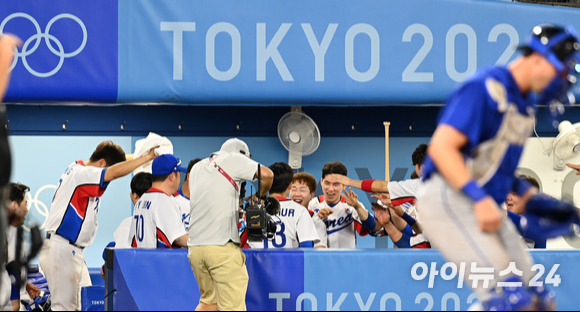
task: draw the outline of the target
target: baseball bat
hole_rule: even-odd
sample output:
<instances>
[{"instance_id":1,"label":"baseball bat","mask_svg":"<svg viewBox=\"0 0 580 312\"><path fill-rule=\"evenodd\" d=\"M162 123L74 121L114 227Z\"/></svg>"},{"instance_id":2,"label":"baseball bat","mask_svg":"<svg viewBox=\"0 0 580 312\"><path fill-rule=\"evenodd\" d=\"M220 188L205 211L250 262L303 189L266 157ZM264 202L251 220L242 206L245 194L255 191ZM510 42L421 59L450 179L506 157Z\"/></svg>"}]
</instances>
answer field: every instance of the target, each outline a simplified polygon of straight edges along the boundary
<instances>
[{"instance_id":1,"label":"baseball bat","mask_svg":"<svg viewBox=\"0 0 580 312\"><path fill-rule=\"evenodd\" d=\"M385 181L389 182L390 180L390 176L389 157L389 132L390 122L383 122L383 123L385 130Z\"/></svg>"}]
</instances>

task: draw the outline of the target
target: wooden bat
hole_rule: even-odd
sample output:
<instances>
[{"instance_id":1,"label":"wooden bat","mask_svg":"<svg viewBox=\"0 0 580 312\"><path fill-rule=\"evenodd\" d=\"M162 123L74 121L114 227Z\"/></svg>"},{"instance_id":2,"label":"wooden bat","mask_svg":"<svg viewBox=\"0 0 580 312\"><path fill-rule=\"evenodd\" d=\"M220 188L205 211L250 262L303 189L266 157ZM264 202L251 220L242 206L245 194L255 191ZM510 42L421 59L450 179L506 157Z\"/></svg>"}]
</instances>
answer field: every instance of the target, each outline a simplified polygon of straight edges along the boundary
<instances>
[{"instance_id":1,"label":"wooden bat","mask_svg":"<svg viewBox=\"0 0 580 312\"><path fill-rule=\"evenodd\" d=\"M389 157L389 132L390 122L383 122L385 130L385 181L389 182L390 180L390 176Z\"/></svg>"}]
</instances>

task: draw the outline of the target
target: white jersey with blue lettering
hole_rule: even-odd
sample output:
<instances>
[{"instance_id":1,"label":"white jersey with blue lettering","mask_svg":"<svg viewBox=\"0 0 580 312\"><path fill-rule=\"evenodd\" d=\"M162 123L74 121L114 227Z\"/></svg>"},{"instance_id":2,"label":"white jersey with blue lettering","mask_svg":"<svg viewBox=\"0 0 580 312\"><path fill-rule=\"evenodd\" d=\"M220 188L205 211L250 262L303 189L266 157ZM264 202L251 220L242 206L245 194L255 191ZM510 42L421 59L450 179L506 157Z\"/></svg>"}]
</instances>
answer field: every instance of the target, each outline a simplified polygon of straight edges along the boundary
<instances>
[{"instance_id":1,"label":"white jersey with blue lettering","mask_svg":"<svg viewBox=\"0 0 580 312\"><path fill-rule=\"evenodd\" d=\"M130 231L129 237L132 247L139 248L171 248L174 241L187 233L184 228L180 217L175 199L171 196L156 188L152 188L145 192L135 205Z\"/></svg>"},{"instance_id":2,"label":"white jersey with blue lettering","mask_svg":"<svg viewBox=\"0 0 580 312\"><path fill-rule=\"evenodd\" d=\"M188 231L190 223L189 224L190 214L190 199L184 195L183 194L182 190L180 189L179 191L172 195L177 203L178 212L181 217L181 220L186 231Z\"/></svg>"},{"instance_id":3,"label":"white jersey with blue lettering","mask_svg":"<svg viewBox=\"0 0 580 312\"><path fill-rule=\"evenodd\" d=\"M272 217L276 224L277 230L275 236L271 239L266 239L257 242L253 241L248 241L248 245L252 248L296 248L300 247L300 243L311 241L315 244L319 241L319 238L309 212L306 208L290 199L282 197L276 197L280 203L281 209L279 213Z\"/></svg>"},{"instance_id":4,"label":"white jersey with blue lettering","mask_svg":"<svg viewBox=\"0 0 580 312\"><path fill-rule=\"evenodd\" d=\"M92 166L85 166L82 160L71 164L61 176L59 184L56 190L46 222L46 232L55 233L67 239L72 243L79 247L87 247L93 242L98 227L97 214L100 202L100 197L105 191L108 184L104 182L105 168L100 168Z\"/></svg>"},{"instance_id":5,"label":"white jersey with blue lettering","mask_svg":"<svg viewBox=\"0 0 580 312\"><path fill-rule=\"evenodd\" d=\"M369 235L368 231L362 227L361 221L355 208L347 204L343 197L337 204L330 206L324 199L324 195L320 195L311 200L308 208L317 213L324 208L329 208L334 212L322 221L326 224L327 234L327 238L326 247L331 248L356 248L356 235L357 231L361 236ZM366 209L363 204L359 202L363 209ZM324 241L320 243L324 246Z\"/></svg>"}]
</instances>

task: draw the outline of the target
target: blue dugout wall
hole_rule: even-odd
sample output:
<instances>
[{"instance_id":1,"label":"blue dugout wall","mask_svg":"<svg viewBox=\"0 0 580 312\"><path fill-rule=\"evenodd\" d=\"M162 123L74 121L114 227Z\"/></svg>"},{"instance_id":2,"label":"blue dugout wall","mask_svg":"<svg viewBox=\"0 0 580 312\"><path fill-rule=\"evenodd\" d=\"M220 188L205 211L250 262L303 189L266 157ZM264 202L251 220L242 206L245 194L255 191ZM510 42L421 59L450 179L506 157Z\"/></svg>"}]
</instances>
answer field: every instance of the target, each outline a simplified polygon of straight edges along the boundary
<instances>
[{"instance_id":1,"label":"blue dugout wall","mask_svg":"<svg viewBox=\"0 0 580 312\"><path fill-rule=\"evenodd\" d=\"M473 267L468 263L457 266L444 261L438 252L433 250L296 250L283 251L257 250L246 250L248 273L250 277L246 299L247 308L251 311L337 311L341 310L362 311L428 311L432 310L451 311L467 310L477 299L468 286L475 282L482 283L487 278L480 267ZM111 310L193 310L201 296L184 250L127 250L114 250L111 266L113 278L109 285L107 302ZM580 306L576 296L580 285L580 273L576 268L579 251L531 252L536 264L533 268L534 277L530 283L543 283L555 291L558 301L557 310L577 310ZM469 273L467 280L457 275L463 270ZM518 271L517 264L507 274Z\"/></svg>"}]
</instances>

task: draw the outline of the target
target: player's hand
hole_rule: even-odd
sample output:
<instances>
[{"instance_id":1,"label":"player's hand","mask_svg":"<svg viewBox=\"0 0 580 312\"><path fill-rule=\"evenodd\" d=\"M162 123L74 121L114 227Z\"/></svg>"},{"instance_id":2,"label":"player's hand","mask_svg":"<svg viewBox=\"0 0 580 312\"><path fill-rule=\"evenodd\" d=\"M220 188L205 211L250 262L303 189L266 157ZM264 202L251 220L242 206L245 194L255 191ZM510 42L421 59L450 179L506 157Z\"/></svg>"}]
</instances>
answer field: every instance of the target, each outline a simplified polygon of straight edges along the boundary
<instances>
[{"instance_id":1,"label":"player's hand","mask_svg":"<svg viewBox=\"0 0 580 312\"><path fill-rule=\"evenodd\" d=\"M355 208L355 209L359 209L360 207L358 200L358 195L353 191L352 190L350 186L348 189L345 187L344 186L342 195L345 199L347 204Z\"/></svg>"},{"instance_id":2,"label":"player's hand","mask_svg":"<svg viewBox=\"0 0 580 312\"><path fill-rule=\"evenodd\" d=\"M474 207L474 211L480 230L487 233L493 233L497 231L501 226L502 222L502 213L500 209L492 198L488 196L481 200L475 203Z\"/></svg>"},{"instance_id":3,"label":"player's hand","mask_svg":"<svg viewBox=\"0 0 580 312\"><path fill-rule=\"evenodd\" d=\"M37 297L41 294L41 292L40 288L30 282L27 282L26 286L26 290L29 295L32 298L30 299L34 299Z\"/></svg>"},{"instance_id":4,"label":"player's hand","mask_svg":"<svg viewBox=\"0 0 580 312\"><path fill-rule=\"evenodd\" d=\"M322 208L317 214L320 219L322 220L326 219L329 215L333 213L333 210L329 208Z\"/></svg>"},{"instance_id":5,"label":"player's hand","mask_svg":"<svg viewBox=\"0 0 580 312\"><path fill-rule=\"evenodd\" d=\"M146 156L149 160L153 160L159 156L157 149L161 146L158 145L158 146L153 147L149 150L147 154L144 155L145 158Z\"/></svg>"},{"instance_id":6,"label":"player's hand","mask_svg":"<svg viewBox=\"0 0 580 312\"><path fill-rule=\"evenodd\" d=\"M391 216L389 208L382 207L380 204L373 202L372 204L371 202L372 208L372 209L375 213L375 217L380 224L384 227L389 223L390 223Z\"/></svg>"},{"instance_id":7,"label":"player's hand","mask_svg":"<svg viewBox=\"0 0 580 312\"><path fill-rule=\"evenodd\" d=\"M392 204L391 200L390 195L389 193L375 193L377 194L372 194L371 197L380 200L383 204L387 206L391 206Z\"/></svg>"},{"instance_id":8,"label":"player's hand","mask_svg":"<svg viewBox=\"0 0 580 312\"><path fill-rule=\"evenodd\" d=\"M566 163L566 167L567 166L575 170L576 171L576 175L580 175L580 165L570 164L572 163Z\"/></svg>"},{"instance_id":9,"label":"player's hand","mask_svg":"<svg viewBox=\"0 0 580 312\"><path fill-rule=\"evenodd\" d=\"M337 182L344 185L345 186L350 186L350 181L352 180L346 176L339 174L327 174L324 179L330 182L331 183L335 183Z\"/></svg>"},{"instance_id":10,"label":"player's hand","mask_svg":"<svg viewBox=\"0 0 580 312\"><path fill-rule=\"evenodd\" d=\"M16 36L12 34L5 34L0 37L0 41L3 46L5 45L13 49L14 47L18 47L22 46L22 41Z\"/></svg>"}]
</instances>

